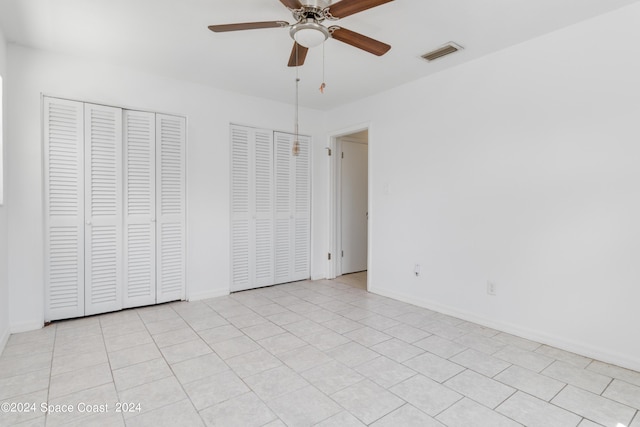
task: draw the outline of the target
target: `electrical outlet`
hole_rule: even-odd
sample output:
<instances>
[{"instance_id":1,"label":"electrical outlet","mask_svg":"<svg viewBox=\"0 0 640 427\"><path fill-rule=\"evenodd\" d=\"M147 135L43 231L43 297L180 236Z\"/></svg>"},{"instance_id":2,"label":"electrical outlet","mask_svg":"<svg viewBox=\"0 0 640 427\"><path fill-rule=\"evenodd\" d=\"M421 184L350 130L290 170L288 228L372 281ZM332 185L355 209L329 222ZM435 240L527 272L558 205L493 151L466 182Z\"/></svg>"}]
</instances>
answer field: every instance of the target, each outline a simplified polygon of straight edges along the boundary
<instances>
[{"instance_id":1,"label":"electrical outlet","mask_svg":"<svg viewBox=\"0 0 640 427\"><path fill-rule=\"evenodd\" d=\"M488 281L487 284L487 294L492 296L496 296L497 287L495 283L490 281Z\"/></svg>"},{"instance_id":2,"label":"electrical outlet","mask_svg":"<svg viewBox=\"0 0 640 427\"><path fill-rule=\"evenodd\" d=\"M416 277L418 277L420 275L421 269L420 264L415 264L414 271Z\"/></svg>"}]
</instances>

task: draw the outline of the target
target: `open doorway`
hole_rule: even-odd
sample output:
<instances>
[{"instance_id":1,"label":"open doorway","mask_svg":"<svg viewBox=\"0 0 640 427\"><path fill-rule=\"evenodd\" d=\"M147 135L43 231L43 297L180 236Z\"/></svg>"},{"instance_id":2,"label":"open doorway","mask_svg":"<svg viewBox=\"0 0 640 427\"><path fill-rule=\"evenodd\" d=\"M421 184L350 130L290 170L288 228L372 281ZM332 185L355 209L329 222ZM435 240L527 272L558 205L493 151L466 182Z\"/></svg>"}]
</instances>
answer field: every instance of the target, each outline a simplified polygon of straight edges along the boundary
<instances>
[{"instance_id":1,"label":"open doorway","mask_svg":"<svg viewBox=\"0 0 640 427\"><path fill-rule=\"evenodd\" d=\"M332 177L333 182L332 189L332 211L333 224L332 229L333 251L336 255L331 265L331 278L335 278L349 285L367 289L368 253L369 242L368 231L369 203L368 166L369 130L365 128L333 136L332 143L335 152Z\"/></svg>"}]
</instances>

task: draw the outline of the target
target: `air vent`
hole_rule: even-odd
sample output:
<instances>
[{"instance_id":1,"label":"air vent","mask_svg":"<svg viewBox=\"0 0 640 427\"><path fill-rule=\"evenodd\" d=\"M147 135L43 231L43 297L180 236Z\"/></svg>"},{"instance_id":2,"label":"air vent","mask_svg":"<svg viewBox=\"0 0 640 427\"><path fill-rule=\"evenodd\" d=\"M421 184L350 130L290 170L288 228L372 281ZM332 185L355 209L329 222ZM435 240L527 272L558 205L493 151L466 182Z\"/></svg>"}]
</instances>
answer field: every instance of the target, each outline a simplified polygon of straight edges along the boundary
<instances>
[{"instance_id":1,"label":"air vent","mask_svg":"<svg viewBox=\"0 0 640 427\"><path fill-rule=\"evenodd\" d=\"M445 56L456 52L463 49L462 47L454 43L450 42L445 45L437 49L420 56L424 59L428 61L432 61Z\"/></svg>"}]
</instances>

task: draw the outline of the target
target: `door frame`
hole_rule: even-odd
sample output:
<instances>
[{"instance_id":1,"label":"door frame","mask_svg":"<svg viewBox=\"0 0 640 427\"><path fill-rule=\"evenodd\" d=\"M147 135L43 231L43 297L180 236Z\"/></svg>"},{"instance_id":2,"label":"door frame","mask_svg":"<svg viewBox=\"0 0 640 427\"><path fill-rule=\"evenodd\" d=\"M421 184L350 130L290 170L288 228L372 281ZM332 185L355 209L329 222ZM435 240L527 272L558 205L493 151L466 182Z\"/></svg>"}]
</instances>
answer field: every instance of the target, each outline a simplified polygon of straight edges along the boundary
<instances>
[{"instance_id":1,"label":"door frame","mask_svg":"<svg viewBox=\"0 0 640 427\"><path fill-rule=\"evenodd\" d=\"M369 285L371 278L371 249L372 245L371 232L371 223L372 211L371 200L372 186L370 185L371 171L371 154L372 128L369 122L359 124L333 131L329 133L329 149L332 154L329 158L329 201L328 205L329 231L329 252L332 258L327 260L327 273L326 275L328 279L335 279L341 271L341 258L339 255L341 236L341 203L340 158L338 154L340 151L340 138L363 131L368 131L368 156L367 161L368 165L367 169L368 193L368 204L369 220L367 224L367 233L368 237L367 252L367 289L369 289Z\"/></svg>"}]
</instances>

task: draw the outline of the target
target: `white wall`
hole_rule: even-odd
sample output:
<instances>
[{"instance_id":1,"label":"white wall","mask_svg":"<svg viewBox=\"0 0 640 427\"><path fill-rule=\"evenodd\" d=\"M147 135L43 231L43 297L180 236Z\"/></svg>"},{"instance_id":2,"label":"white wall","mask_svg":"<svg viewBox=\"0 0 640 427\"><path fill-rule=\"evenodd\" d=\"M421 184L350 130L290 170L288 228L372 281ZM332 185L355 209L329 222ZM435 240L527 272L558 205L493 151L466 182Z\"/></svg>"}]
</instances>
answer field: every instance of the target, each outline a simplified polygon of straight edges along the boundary
<instances>
[{"instance_id":1,"label":"white wall","mask_svg":"<svg viewBox=\"0 0 640 427\"><path fill-rule=\"evenodd\" d=\"M9 310L7 264L8 260L7 255L8 246L7 245L8 236L7 221L7 198L5 193L4 197L0 197L0 355L8 338L10 329ZM7 107L6 96L7 83L6 70L6 43L1 27L0 30L0 74L3 78L2 80L3 88L2 92L4 99L0 99L3 103L2 114L6 114ZM6 169L5 156L0 152L0 167L0 174L4 174ZM3 129L4 136L3 140L5 143L0 143L0 150L3 150L3 146L6 144L6 129ZM0 175L0 186L5 185L6 180ZM6 128L7 121L0 118L3 124L3 128Z\"/></svg>"},{"instance_id":2,"label":"white wall","mask_svg":"<svg viewBox=\"0 0 640 427\"><path fill-rule=\"evenodd\" d=\"M640 167L639 85L640 62L635 41L640 38L640 4L626 8L441 73L372 98L325 113L303 109L301 129L314 137L312 277L325 277L328 209L326 135L364 123L370 124L370 156L371 290L403 299L618 364L640 370L640 340L636 340L640 297ZM97 63L90 63L10 45L7 56L6 112L6 206L0 211L0 337L9 300L12 332L40 327L43 319L42 196L40 93L130 107L182 114L188 116L188 284L190 297L208 297L229 291L228 126L230 122L286 130L292 129L293 107ZM486 296L487 279L497 283L496 297ZM2 298L6 290L7 239L9 298ZM414 277L413 264L422 264L422 276ZM0 72L5 63L0 49Z\"/></svg>"},{"instance_id":3,"label":"white wall","mask_svg":"<svg viewBox=\"0 0 640 427\"><path fill-rule=\"evenodd\" d=\"M636 54L640 31L640 3L559 31L385 93L329 112L327 123L330 131L370 121L371 290L635 369L640 370L640 125L640 57ZM487 280L497 283L497 296L486 295ZM417 279L412 271L415 263L422 264L422 275Z\"/></svg>"},{"instance_id":4,"label":"white wall","mask_svg":"<svg viewBox=\"0 0 640 427\"><path fill-rule=\"evenodd\" d=\"M7 120L10 124L7 157L10 161L8 195L11 200L9 216L9 273L12 333L40 327L43 321L44 282L43 277L43 232L41 123L40 112L41 93L113 105L186 115L188 120L188 164L187 168L188 250L187 258L188 296L192 299L211 297L229 292L229 123L235 123L286 131L293 130L293 106L233 94L199 85L159 77L123 68L87 62L9 44L8 59L11 82L8 94L11 105ZM316 119L322 113L302 109L300 131L314 137L314 169L324 170L324 144L321 120ZM326 248L326 237L316 232L323 229L324 212L314 198L314 247ZM322 180L315 180L314 194L324 200L326 193ZM314 276L322 275L325 264L317 263L322 271ZM314 250L319 255L325 250Z\"/></svg>"}]
</instances>

